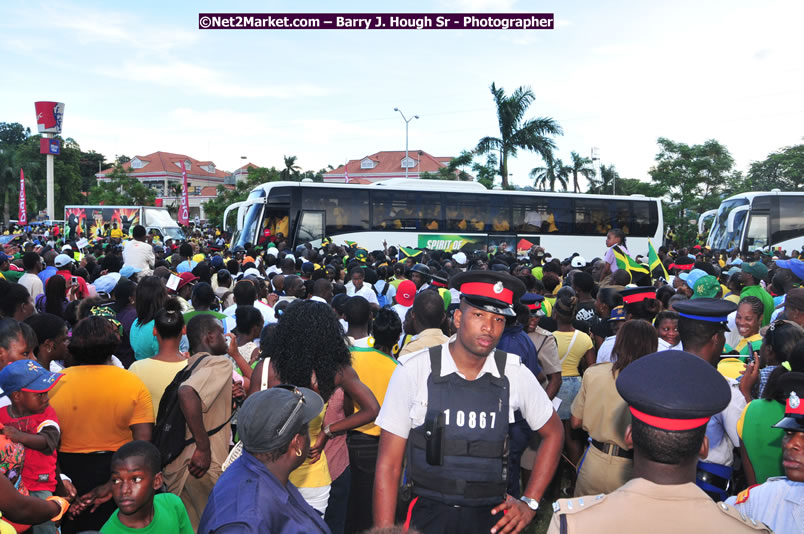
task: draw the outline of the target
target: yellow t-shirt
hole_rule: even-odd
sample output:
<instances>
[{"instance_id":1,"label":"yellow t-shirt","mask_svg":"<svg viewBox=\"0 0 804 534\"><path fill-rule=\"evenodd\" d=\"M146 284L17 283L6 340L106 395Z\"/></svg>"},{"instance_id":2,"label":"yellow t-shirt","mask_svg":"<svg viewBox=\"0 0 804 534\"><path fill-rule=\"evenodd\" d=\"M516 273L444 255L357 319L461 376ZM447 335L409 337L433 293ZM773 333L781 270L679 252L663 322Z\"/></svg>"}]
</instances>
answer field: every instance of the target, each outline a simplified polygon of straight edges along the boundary
<instances>
[{"instance_id":1,"label":"yellow t-shirt","mask_svg":"<svg viewBox=\"0 0 804 534\"><path fill-rule=\"evenodd\" d=\"M558 348L558 355L562 365L562 377L571 377L580 376L578 369L579 363L588 350L594 346L590 337L585 333L580 331L568 332L555 331L553 334L556 339ZM570 347L571 339L577 333L574 343Z\"/></svg>"},{"instance_id":2,"label":"yellow t-shirt","mask_svg":"<svg viewBox=\"0 0 804 534\"><path fill-rule=\"evenodd\" d=\"M122 239L123 235L123 231L119 228L115 228L111 230L111 234L110 234L112 238L117 238Z\"/></svg>"},{"instance_id":3,"label":"yellow t-shirt","mask_svg":"<svg viewBox=\"0 0 804 534\"><path fill-rule=\"evenodd\" d=\"M61 443L58 451L68 453L84 453L100 451L116 451L123 445L133 440L130 425L155 422L151 396L142 380L132 372L110 365L81 365L64 369L64 376L50 392L50 404L58 415L61 429Z\"/></svg>"},{"instance_id":4,"label":"yellow t-shirt","mask_svg":"<svg viewBox=\"0 0 804 534\"><path fill-rule=\"evenodd\" d=\"M381 406L383 402L390 379L398 363L394 358L373 348L351 347L352 366L360 379L372 392ZM357 431L374 436L380 436L380 428L372 422L355 429ZM355 412L361 408L355 401Z\"/></svg>"},{"instance_id":5,"label":"yellow t-shirt","mask_svg":"<svg viewBox=\"0 0 804 534\"><path fill-rule=\"evenodd\" d=\"M305 460L303 464L289 474L289 480L298 488L302 487L313 488L326 486L331 484L332 482L325 453L322 451L320 459L313 464L309 458ZM314 444L318 436L322 430L322 425L328 403L325 403L321 413L309 423L310 444Z\"/></svg>"},{"instance_id":6,"label":"yellow t-shirt","mask_svg":"<svg viewBox=\"0 0 804 534\"><path fill-rule=\"evenodd\" d=\"M177 373L186 367L188 360L184 360L177 362L166 362L150 358L133 362L129 370L141 379L147 388L151 396L154 414L155 419L158 412L159 404L166 388L171 382Z\"/></svg>"}]
</instances>

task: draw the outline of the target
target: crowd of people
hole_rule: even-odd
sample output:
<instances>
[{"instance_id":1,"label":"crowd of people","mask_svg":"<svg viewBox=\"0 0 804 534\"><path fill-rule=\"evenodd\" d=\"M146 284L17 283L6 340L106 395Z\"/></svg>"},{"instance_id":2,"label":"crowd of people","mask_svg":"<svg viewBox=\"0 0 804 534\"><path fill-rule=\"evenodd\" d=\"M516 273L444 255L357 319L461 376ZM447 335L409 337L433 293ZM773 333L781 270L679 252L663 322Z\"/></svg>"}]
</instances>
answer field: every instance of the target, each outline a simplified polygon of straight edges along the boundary
<instances>
[{"instance_id":1,"label":"crowd of people","mask_svg":"<svg viewBox=\"0 0 804 534\"><path fill-rule=\"evenodd\" d=\"M610 230L597 258L555 258L538 245L522 257L507 249L444 251L387 246L369 251L356 243L289 246L281 236L265 246L230 246L222 232L197 230L183 242L158 242L137 224L129 237L100 237L82 246L65 235L20 233L0 254L0 532L158 532L197 533L520 532L552 505L550 532L804 532L804 404L804 264L797 251L719 252L700 247L658 250L658 262L631 261L624 231Z\"/></svg>"}]
</instances>

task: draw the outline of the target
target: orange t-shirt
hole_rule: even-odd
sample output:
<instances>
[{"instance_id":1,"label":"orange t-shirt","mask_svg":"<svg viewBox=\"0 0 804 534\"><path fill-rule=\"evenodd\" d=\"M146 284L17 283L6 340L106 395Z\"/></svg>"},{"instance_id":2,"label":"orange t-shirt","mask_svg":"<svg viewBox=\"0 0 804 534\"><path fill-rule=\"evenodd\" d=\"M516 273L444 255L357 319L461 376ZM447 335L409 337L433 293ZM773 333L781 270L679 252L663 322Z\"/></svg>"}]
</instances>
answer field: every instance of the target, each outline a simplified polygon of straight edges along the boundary
<instances>
[{"instance_id":1,"label":"orange t-shirt","mask_svg":"<svg viewBox=\"0 0 804 534\"><path fill-rule=\"evenodd\" d=\"M142 380L131 372L112 365L82 365L63 369L64 376L50 392L50 404L58 415L61 428L61 443L58 451L68 453L84 453L102 451L116 451L123 445L133 440L130 425L155 422L151 396Z\"/></svg>"}]
</instances>

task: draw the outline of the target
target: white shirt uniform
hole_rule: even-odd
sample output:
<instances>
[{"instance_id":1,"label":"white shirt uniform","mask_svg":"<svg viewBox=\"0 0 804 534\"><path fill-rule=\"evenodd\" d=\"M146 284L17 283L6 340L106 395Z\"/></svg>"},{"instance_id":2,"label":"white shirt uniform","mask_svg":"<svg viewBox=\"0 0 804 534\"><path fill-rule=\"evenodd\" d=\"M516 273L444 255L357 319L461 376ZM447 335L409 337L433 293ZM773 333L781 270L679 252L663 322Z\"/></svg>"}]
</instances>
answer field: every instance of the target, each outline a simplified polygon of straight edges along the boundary
<instances>
[{"instance_id":1,"label":"white shirt uniform","mask_svg":"<svg viewBox=\"0 0 804 534\"><path fill-rule=\"evenodd\" d=\"M726 502L751 519L765 524L777 533L804 533L804 483L792 481L785 477L772 477L762 484L746 490L739 495L728 498Z\"/></svg>"},{"instance_id":2,"label":"white shirt uniform","mask_svg":"<svg viewBox=\"0 0 804 534\"><path fill-rule=\"evenodd\" d=\"M428 401L427 380L431 372L429 348L400 358L400 362L393 374L389 383L384 402L375 423L384 430L406 439L411 429L423 425L426 416ZM543 426L554 412L551 402L531 371L521 363L520 359L517 355L508 354L505 367L505 375L510 383L509 402L509 423L514 422L514 412L519 409L531 428L537 430ZM458 370L449 350L449 343L455 340L454 335L448 342L442 345L441 362L441 376L457 373L460 377L465 378ZM500 376L492 353L487 357L477 379L489 372L495 377Z\"/></svg>"},{"instance_id":3,"label":"white shirt uniform","mask_svg":"<svg viewBox=\"0 0 804 534\"><path fill-rule=\"evenodd\" d=\"M739 389L739 383L732 379L727 379L731 392L731 399L728 406L721 412L713 416L708 422L706 434L709 439L709 454L704 461L731 467L734 461L733 454L733 448L739 446L740 440L737 430L737 423L746 405L745 398Z\"/></svg>"}]
</instances>

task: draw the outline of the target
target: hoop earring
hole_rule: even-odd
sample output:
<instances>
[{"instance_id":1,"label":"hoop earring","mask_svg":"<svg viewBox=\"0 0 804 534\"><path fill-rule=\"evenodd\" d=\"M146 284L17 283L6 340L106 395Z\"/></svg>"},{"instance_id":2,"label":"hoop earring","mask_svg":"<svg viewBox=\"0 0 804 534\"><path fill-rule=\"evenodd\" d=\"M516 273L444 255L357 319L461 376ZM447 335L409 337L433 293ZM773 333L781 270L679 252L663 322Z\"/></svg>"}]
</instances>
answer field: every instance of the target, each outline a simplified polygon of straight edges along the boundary
<instances>
[{"instance_id":1,"label":"hoop earring","mask_svg":"<svg viewBox=\"0 0 804 534\"><path fill-rule=\"evenodd\" d=\"M302 455L302 453L300 449L296 449L296 455L297 457L301 457Z\"/></svg>"},{"instance_id":2,"label":"hoop earring","mask_svg":"<svg viewBox=\"0 0 804 534\"><path fill-rule=\"evenodd\" d=\"M373 347L375 342L375 340L373 336L369 336L367 340L367 344L369 347Z\"/></svg>"},{"instance_id":3,"label":"hoop earring","mask_svg":"<svg viewBox=\"0 0 804 534\"><path fill-rule=\"evenodd\" d=\"M396 343L392 348L392 354L395 354L399 352L400 348L398 343Z\"/></svg>"}]
</instances>

